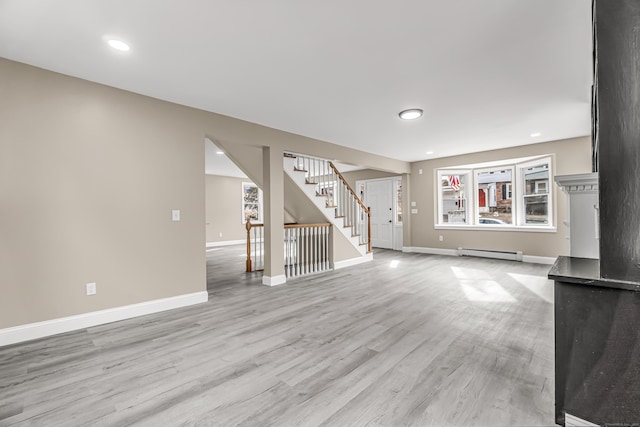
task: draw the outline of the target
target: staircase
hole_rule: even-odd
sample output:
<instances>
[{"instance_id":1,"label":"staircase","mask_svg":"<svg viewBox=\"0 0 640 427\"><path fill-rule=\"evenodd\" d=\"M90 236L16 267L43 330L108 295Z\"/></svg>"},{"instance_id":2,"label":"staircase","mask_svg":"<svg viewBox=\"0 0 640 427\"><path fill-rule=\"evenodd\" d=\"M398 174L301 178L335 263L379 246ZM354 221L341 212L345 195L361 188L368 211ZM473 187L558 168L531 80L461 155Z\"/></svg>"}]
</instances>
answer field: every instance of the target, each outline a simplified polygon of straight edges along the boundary
<instances>
[{"instance_id":1,"label":"staircase","mask_svg":"<svg viewBox=\"0 0 640 427\"><path fill-rule=\"evenodd\" d=\"M345 236L364 258L372 252L370 234L370 212L331 161L295 154L285 153L284 162L284 171L303 191L318 208L337 231Z\"/></svg>"}]
</instances>

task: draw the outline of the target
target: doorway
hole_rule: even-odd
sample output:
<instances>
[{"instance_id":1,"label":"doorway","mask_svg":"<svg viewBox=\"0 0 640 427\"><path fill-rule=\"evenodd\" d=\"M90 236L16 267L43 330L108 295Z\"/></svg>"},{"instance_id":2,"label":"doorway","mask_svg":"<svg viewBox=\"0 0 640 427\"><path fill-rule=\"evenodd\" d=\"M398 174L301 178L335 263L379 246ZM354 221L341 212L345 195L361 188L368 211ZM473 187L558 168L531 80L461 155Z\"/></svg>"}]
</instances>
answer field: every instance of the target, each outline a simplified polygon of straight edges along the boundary
<instances>
[{"instance_id":1,"label":"doorway","mask_svg":"<svg viewBox=\"0 0 640 427\"><path fill-rule=\"evenodd\" d=\"M371 242L373 247L398 250L402 250L402 181L401 177L386 178L356 181L356 186L366 206L371 208Z\"/></svg>"}]
</instances>

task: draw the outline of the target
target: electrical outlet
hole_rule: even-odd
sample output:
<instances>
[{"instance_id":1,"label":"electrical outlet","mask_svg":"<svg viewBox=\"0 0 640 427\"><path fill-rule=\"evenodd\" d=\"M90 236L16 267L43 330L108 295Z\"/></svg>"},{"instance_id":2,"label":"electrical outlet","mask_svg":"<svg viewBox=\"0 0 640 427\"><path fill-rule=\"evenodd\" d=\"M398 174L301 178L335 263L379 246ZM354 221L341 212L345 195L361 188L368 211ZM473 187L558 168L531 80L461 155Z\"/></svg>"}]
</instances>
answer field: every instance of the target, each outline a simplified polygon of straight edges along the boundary
<instances>
[{"instance_id":1,"label":"electrical outlet","mask_svg":"<svg viewBox=\"0 0 640 427\"><path fill-rule=\"evenodd\" d=\"M441 234L439 237L439 241L444 241L444 238Z\"/></svg>"},{"instance_id":2,"label":"electrical outlet","mask_svg":"<svg viewBox=\"0 0 640 427\"><path fill-rule=\"evenodd\" d=\"M180 210L172 210L172 221L180 221Z\"/></svg>"},{"instance_id":3,"label":"electrical outlet","mask_svg":"<svg viewBox=\"0 0 640 427\"><path fill-rule=\"evenodd\" d=\"M87 283L86 286L86 295L95 295L97 292L97 286L95 282L91 282L93 283Z\"/></svg>"}]
</instances>

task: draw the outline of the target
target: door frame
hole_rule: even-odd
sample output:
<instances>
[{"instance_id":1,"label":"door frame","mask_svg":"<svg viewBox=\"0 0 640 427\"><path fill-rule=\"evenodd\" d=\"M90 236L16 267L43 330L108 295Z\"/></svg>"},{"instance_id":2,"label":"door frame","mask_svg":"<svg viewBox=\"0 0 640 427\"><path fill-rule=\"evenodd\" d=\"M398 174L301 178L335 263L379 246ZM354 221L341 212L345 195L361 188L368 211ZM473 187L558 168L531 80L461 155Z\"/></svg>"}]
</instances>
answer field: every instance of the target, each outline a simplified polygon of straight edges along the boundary
<instances>
[{"instance_id":1,"label":"door frame","mask_svg":"<svg viewBox=\"0 0 640 427\"><path fill-rule=\"evenodd\" d=\"M376 181L391 181L392 194L391 196L393 223L392 230L392 250L402 250L403 246L403 224L406 213L402 212L403 221L398 221L398 213L397 209L398 203L398 185L402 186L402 176L390 176L392 177L356 180L356 191L366 205L366 183ZM404 189L401 190L403 197L405 193Z\"/></svg>"}]
</instances>

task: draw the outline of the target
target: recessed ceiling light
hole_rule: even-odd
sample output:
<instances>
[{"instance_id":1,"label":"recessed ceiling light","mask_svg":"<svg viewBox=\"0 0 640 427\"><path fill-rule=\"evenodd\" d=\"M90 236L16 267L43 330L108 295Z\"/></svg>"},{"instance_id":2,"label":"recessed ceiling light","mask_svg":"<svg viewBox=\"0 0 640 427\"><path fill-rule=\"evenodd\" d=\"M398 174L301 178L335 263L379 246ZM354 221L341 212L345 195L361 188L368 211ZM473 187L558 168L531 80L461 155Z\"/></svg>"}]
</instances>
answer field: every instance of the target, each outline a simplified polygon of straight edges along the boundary
<instances>
[{"instance_id":1,"label":"recessed ceiling light","mask_svg":"<svg viewBox=\"0 0 640 427\"><path fill-rule=\"evenodd\" d=\"M409 109L402 111L398 114L401 119L407 120L411 120L416 119L422 116L423 112L423 110L419 109Z\"/></svg>"},{"instance_id":2,"label":"recessed ceiling light","mask_svg":"<svg viewBox=\"0 0 640 427\"><path fill-rule=\"evenodd\" d=\"M113 48L120 51L129 51L130 49L129 45L124 42L121 41L116 39L110 39L109 41L108 39L108 44Z\"/></svg>"},{"instance_id":3,"label":"recessed ceiling light","mask_svg":"<svg viewBox=\"0 0 640 427\"><path fill-rule=\"evenodd\" d=\"M224 153L223 151L217 151L216 154L221 155L225 154Z\"/></svg>"},{"instance_id":4,"label":"recessed ceiling light","mask_svg":"<svg viewBox=\"0 0 640 427\"><path fill-rule=\"evenodd\" d=\"M538 133L534 133L530 134L530 137L536 137L541 136L541 133L537 132Z\"/></svg>"},{"instance_id":5,"label":"recessed ceiling light","mask_svg":"<svg viewBox=\"0 0 640 427\"><path fill-rule=\"evenodd\" d=\"M427 151L426 154L429 155L434 154L434 152L432 151Z\"/></svg>"}]
</instances>

